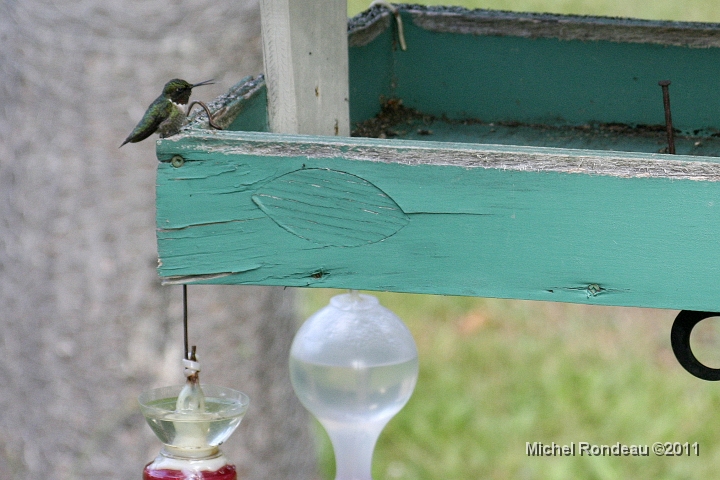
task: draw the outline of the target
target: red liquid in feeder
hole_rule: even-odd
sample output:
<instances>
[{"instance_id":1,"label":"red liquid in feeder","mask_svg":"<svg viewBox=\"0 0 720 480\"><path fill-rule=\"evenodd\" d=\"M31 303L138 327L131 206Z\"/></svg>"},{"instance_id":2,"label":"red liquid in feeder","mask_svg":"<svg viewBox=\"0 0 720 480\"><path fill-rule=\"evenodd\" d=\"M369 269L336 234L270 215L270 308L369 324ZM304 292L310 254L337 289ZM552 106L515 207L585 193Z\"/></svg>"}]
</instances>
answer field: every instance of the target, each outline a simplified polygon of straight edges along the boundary
<instances>
[{"instance_id":1,"label":"red liquid in feeder","mask_svg":"<svg viewBox=\"0 0 720 480\"><path fill-rule=\"evenodd\" d=\"M214 472L210 471L203 471L186 473L182 471L165 469L155 470L148 470L149 463L145 468L143 474L143 480L237 480L237 475L235 465L227 465Z\"/></svg>"}]
</instances>

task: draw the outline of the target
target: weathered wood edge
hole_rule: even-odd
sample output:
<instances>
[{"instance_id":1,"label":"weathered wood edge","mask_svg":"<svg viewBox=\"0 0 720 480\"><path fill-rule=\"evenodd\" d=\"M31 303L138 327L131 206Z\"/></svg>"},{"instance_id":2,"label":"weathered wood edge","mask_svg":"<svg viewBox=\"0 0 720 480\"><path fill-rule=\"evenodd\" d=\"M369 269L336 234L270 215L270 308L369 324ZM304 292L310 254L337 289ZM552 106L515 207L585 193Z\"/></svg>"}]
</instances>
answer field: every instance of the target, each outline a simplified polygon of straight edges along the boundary
<instances>
[{"instance_id":1,"label":"weathered wood edge","mask_svg":"<svg viewBox=\"0 0 720 480\"><path fill-rule=\"evenodd\" d=\"M348 43L349 47L358 47L366 45L373 41L374 39L390 27L391 22L390 13L387 9L376 6L348 20Z\"/></svg>"},{"instance_id":2,"label":"weathered wood edge","mask_svg":"<svg viewBox=\"0 0 720 480\"><path fill-rule=\"evenodd\" d=\"M312 2L297 2L293 0L260 0L263 54L268 94L268 118L270 130L276 132L333 135L349 135L350 127L349 118L347 9L346 0L316 0Z\"/></svg>"},{"instance_id":3,"label":"weathered wood edge","mask_svg":"<svg viewBox=\"0 0 720 480\"><path fill-rule=\"evenodd\" d=\"M399 10L410 14L416 26L435 32L495 36L511 36L527 38L550 38L562 40L599 41L652 44L698 48L720 47L720 24L695 22L671 22L622 18L511 12L480 9L470 10L459 7L446 7L397 4ZM350 46L366 45L390 26L390 15L386 10L375 7L352 18L349 24Z\"/></svg>"},{"instance_id":4,"label":"weathered wood edge","mask_svg":"<svg viewBox=\"0 0 720 480\"><path fill-rule=\"evenodd\" d=\"M265 86L265 77L261 74L256 77L248 76L243 78L229 89L227 92L217 97L208 103L208 107L213 115L213 119L216 124L224 129L228 127L243 110L247 102L261 91ZM185 131L211 130L204 111L198 108L189 116L188 123L184 128Z\"/></svg>"},{"instance_id":5,"label":"weathered wood edge","mask_svg":"<svg viewBox=\"0 0 720 480\"><path fill-rule=\"evenodd\" d=\"M192 152L279 157L340 158L351 160L416 165L452 166L466 168L481 168L515 171L551 172L633 178L657 178L720 182L720 161L705 157L701 160L694 156L566 149L547 147L537 147L451 143L424 141L371 139L367 138L341 138L275 134L259 132L218 132L194 130L161 140L157 152L160 161L169 161L172 155Z\"/></svg>"}]
</instances>

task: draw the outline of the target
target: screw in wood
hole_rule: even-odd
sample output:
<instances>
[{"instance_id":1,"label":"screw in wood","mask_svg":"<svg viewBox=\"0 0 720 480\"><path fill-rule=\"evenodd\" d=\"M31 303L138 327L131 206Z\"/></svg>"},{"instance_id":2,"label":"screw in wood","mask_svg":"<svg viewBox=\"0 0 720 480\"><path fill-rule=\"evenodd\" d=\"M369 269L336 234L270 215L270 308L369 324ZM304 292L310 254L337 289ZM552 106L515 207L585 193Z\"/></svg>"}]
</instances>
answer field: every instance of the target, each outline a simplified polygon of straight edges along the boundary
<instances>
[{"instance_id":1,"label":"screw in wood","mask_svg":"<svg viewBox=\"0 0 720 480\"><path fill-rule=\"evenodd\" d=\"M674 136L671 114L669 91L669 85L672 83L668 80L662 80L657 83L662 88L664 109L668 146L668 153L672 154L676 153L675 149Z\"/></svg>"},{"instance_id":2,"label":"screw in wood","mask_svg":"<svg viewBox=\"0 0 720 480\"><path fill-rule=\"evenodd\" d=\"M178 155L174 155L171 159L171 165L176 168L177 168L181 167L184 163L184 159L182 156Z\"/></svg>"}]
</instances>

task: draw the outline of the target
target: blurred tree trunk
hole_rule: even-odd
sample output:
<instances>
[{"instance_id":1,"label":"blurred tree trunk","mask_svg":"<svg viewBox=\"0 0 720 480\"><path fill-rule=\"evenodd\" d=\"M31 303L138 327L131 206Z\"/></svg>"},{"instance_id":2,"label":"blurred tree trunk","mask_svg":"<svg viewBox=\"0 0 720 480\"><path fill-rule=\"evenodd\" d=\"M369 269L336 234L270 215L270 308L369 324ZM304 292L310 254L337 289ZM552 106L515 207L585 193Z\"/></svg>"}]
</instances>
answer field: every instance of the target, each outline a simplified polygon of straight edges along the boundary
<instances>
[{"instance_id":1,"label":"blurred tree trunk","mask_svg":"<svg viewBox=\"0 0 720 480\"><path fill-rule=\"evenodd\" d=\"M142 468L162 447L140 415L135 398L144 389L182 382L181 287L161 287L155 271L156 257L154 211L155 160L153 139L117 148L170 77L196 82L215 77L217 84L196 89L193 98L209 100L246 75L262 72L257 2L174 1L114 2L106 0L0 0L0 355L0 479L140 479ZM287 355L295 327L292 293L281 289L190 286L190 342L197 345L203 368L201 380L242 390L252 398L249 414L224 449L244 479L310 479L314 473L314 451L307 427L307 417L293 395L288 378Z\"/></svg>"}]
</instances>

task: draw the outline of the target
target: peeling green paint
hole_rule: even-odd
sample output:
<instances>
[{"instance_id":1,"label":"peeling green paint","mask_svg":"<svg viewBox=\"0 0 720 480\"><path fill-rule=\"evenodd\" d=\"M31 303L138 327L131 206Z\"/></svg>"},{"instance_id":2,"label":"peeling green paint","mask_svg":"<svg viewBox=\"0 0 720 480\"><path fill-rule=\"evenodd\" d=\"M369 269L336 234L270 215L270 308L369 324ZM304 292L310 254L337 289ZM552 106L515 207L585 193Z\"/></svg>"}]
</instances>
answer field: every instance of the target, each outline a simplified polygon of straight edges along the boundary
<instances>
[{"instance_id":1,"label":"peeling green paint","mask_svg":"<svg viewBox=\"0 0 720 480\"><path fill-rule=\"evenodd\" d=\"M714 45L683 47L683 38L693 38L693 28L714 28L681 24L632 24L633 32L659 29L673 44L613 41L465 34L432 30L412 24L417 17L405 12L408 52L392 50L393 32L385 30L368 43L350 48L351 114L355 122L378 113L381 95L397 95L408 105L440 117L482 119L482 143L473 143L472 135L437 127L429 140L314 137L192 128L158 143L157 209L159 273L168 282L309 286L528 299L584 303L717 311L720 268L720 164L714 132L720 132L720 110L715 104L720 67L720 48ZM537 121L556 126L589 122L662 123L662 96L656 80L672 79L673 116L680 127L706 139L705 156L657 154L657 138L624 137L626 130L598 129L582 149L583 141L530 132ZM256 83L254 93L233 104L244 119L226 119L234 130L265 130L264 90ZM521 136L512 127L494 129L493 121L526 122ZM696 153L702 147L688 137L682 151ZM624 28L621 21L606 20L602 29ZM185 160L177 169L168 162L177 154Z\"/></svg>"}]
</instances>

